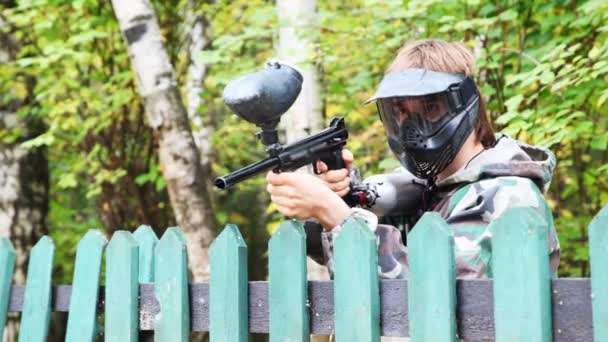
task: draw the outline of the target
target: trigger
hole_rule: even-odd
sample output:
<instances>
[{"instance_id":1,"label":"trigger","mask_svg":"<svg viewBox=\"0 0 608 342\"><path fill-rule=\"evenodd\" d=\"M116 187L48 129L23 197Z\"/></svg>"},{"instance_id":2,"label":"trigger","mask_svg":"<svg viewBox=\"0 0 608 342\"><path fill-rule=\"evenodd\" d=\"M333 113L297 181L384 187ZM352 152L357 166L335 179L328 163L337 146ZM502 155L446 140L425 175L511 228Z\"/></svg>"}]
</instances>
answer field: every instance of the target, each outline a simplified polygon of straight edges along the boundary
<instances>
[{"instance_id":1,"label":"trigger","mask_svg":"<svg viewBox=\"0 0 608 342\"><path fill-rule=\"evenodd\" d=\"M322 173L320 172L319 171L319 170L317 166L317 162L315 161L312 163L313 169L314 174L319 175Z\"/></svg>"}]
</instances>

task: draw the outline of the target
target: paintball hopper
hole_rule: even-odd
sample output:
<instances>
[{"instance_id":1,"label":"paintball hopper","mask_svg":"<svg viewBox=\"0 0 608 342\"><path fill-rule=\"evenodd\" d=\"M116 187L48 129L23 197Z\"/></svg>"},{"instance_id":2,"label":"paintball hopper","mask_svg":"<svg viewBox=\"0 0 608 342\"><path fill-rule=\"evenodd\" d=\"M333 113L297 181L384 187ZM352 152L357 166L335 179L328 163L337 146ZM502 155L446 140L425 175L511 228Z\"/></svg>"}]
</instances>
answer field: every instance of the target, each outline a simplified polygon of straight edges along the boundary
<instances>
[{"instance_id":1,"label":"paintball hopper","mask_svg":"<svg viewBox=\"0 0 608 342\"><path fill-rule=\"evenodd\" d=\"M276 62L269 62L263 70L240 77L228 83L223 92L223 99L226 105L238 115L247 121L253 123L265 131L273 131L279 123L281 117L295 101L301 90L303 79L302 75L295 69L287 65Z\"/></svg>"}]
</instances>

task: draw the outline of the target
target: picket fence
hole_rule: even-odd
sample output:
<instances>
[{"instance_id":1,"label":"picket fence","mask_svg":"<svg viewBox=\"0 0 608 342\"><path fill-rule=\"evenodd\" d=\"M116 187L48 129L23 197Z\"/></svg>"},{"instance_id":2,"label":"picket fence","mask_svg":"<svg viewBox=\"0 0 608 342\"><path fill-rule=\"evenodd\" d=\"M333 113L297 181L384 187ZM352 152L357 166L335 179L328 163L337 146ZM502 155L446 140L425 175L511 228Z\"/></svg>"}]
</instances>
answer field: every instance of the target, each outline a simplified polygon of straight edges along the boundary
<instances>
[{"instance_id":1,"label":"picket fence","mask_svg":"<svg viewBox=\"0 0 608 342\"><path fill-rule=\"evenodd\" d=\"M99 337L99 314L104 311L103 332L105 341L136 341L142 332L154 330L154 341L188 341L191 331L209 331L211 341L246 341L249 332L270 333L270 341L308 341L310 334L335 334L338 341L378 341L380 336L411 336L412 341L498 340L503 341L589 341L608 340L608 206L598 214L589 227L592 278L551 279L547 250L547 228L537 214L529 209L511 209L493 223L492 256L493 280L455 280L454 240L446 223L436 213L426 213L408 238L410 271L408 280L378 280L376 238L364 223L355 219L347 222L335 242L335 278L333 282L308 282L306 274L306 240L302 226L294 221L285 221L269 241L269 282L248 282L247 248L237 227L229 224L212 244L210 251L211 276L209 283L188 283L186 245L183 233L177 228L168 228L159 241L150 227L142 226L132 234L126 231L116 231L107 247L105 289L100 286L101 262L106 239L99 231L87 232L78 245L72 286L51 286L54 246L50 237L44 237L31 249L26 286L10 286L15 257L14 249L8 239L0 239L0 327L4 327L8 312L21 312L20 341L46 341L51 311L69 311L66 341L91 341Z\"/></svg>"}]
</instances>

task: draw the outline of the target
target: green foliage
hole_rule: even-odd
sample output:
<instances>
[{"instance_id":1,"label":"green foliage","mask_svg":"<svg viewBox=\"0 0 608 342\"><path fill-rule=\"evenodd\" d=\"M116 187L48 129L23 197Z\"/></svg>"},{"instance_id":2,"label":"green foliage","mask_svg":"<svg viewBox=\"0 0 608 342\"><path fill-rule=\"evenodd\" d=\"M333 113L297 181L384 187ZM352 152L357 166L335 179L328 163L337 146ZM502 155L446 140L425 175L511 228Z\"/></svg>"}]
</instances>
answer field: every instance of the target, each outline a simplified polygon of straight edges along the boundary
<instances>
[{"instance_id":1,"label":"green foliage","mask_svg":"<svg viewBox=\"0 0 608 342\"><path fill-rule=\"evenodd\" d=\"M159 169L154 137L144 123L143 105L136 89L125 46L112 10L110 2L33 0L17 2L14 6L0 4L0 15L8 24L2 27L5 33L18 39L21 46L14 61L2 65L0 69L0 93L4 95L4 102L19 102L19 120L38 120L43 122L47 131L31 138L18 129L0 129L0 137L5 142L21 142L24 147L45 147L50 161L51 179L51 195L49 229L58 245L58 279L69 282L71 278L71 266L78 238L87 229L101 226L110 232L117 229L133 229L142 222L164 227L175 224L164 186L164 180L154 175ZM148 175L149 182L135 182L140 175Z\"/></svg>"},{"instance_id":2,"label":"green foliage","mask_svg":"<svg viewBox=\"0 0 608 342\"><path fill-rule=\"evenodd\" d=\"M495 127L524 141L551 147L559 161L548 197L562 242L562 263L560 271L563 275L588 275L586 237L586 224L608 199L608 46L608 5L602 0L577 1L545 0L493 2L481 0L452 1L426 0L380 0L333 1L320 1L317 24L305 33L319 39L309 61L320 66L325 117L345 115L351 135L347 148L352 150L364 175L382 172L398 165L390 153L374 105L361 105L372 93L400 46L410 39L433 38L461 41L476 53L477 77ZM85 229L102 224L108 231L149 223L157 227L167 227L173 220L157 156L155 139L145 124L142 102L136 89L126 50L109 2L53 0L22 0L13 8L0 7L0 14L10 25L6 29L23 43L16 62L0 67L0 101L23 100L19 118L40 118L47 127L46 133L25 139L21 130L0 129L0 137L5 143L27 140L25 146L48 146L52 177L50 228L58 245L72 246ZM205 1L192 8L187 0L154 1L161 29L180 84L185 85L187 67L192 56L209 64L201 96L203 104L198 110L204 122L214 126L212 173L218 176L265 157L263 146L252 137L256 128L233 115L223 104L220 96L226 83L236 76L259 69L265 61L274 58L279 23L274 2L261 0ZM268 204L263 177L258 177L227 191L213 193L215 209L220 226L231 221L241 226L250 249L264 251L267 235L263 227L271 221L270 231L281 218ZM189 57L186 18L190 15L208 15L213 30L210 48Z\"/></svg>"}]
</instances>

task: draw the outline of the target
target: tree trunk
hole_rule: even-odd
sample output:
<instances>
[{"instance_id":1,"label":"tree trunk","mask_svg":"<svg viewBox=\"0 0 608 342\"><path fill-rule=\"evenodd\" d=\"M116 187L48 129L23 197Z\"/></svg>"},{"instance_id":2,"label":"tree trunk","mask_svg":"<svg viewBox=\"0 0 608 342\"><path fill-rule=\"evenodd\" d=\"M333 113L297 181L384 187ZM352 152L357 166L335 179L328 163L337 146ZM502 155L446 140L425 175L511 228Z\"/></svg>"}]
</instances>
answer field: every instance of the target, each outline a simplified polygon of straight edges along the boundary
<instances>
[{"instance_id":1,"label":"tree trunk","mask_svg":"<svg viewBox=\"0 0 608 342\"><path fill-rule=\"evenodd\" d=\"M16 261L13 279L15 284L25 284L27 271L27 257L33 244L42 236L48 233L47 223L49 183L49 175L45 148L39 148L28 149L21 147L20 143L41 133L44 126L35 120L24 121L19 119L16 112L21 104L17 99L8 103L0 102L0 129L11 131L18 130L22 132L14 143L7 143L0 141L0 237L9 237L13 244L16 252ZM4 22L0 16L0 66L14 59L19 48L18 43L10 36L4 33ZM4 336L6 341L16 340L17 336L18 324L16 317L12 317L7 324Z\"/></svg>"},{"instance_id":2,"label":"tree trunk","mask_svg":"<svg viewBox=\"0 0 608 342\"><path fill-rule=\"evenodd\" d=\"M185 31L187 35L185 40L188 44L188 66L186 78L187 110L193 133L194 141L200 152L201 160L201 166L205 174L211 174L213 150L212 139L216 126L215 110L208 104L207 110L205 114L200 113L200 108L203 103L201 96L204 80L207 74L207 64L202 61L199 57L200 52L210 47L212 40L212 33L211 20L197 10L201 5L201 1L189 0L186 8ZM208 183L207 190L210 194L212 190L211 183ZM206 0L202 2L211 4L215 0Z\"/></svg>"},{"instance_id":3,"label":"tree trunk","mask_svg":"<svg viewBox=\"0 0 608 342\"><path fill-rule=\"evenodd\" d=\"M162 42L162 38L155 13L149 0L113 0L112 4L121 29L125 37L134 70L138 81L139 91L144 100L148 123L159 137L159 149L161 168L165 178L176 220L186 234L189 263L194 281L207 280L209 272L208 248L213 236L212 229L214 218L210 200L210 195L204 183L211 177L201 167L199 151L195 144L188 121L188 116L177 87L174 71Z\"/></svg>"},{"instance_id":4,"label":"tree trunk","mask_svg":"<svg viewBox=\"0 0 608 342\"><path fill-rule=\"evenodd\" d=\"M316 53L315 47L318 42L319 28L316 24L317 16L317 0L277 0L277 6L280 25L279 32L279 41L277 49L277 55L280 60L297 68L303 76L302 92L290 110L282 118L282 125L285 130L288 143L298 140L322 128L323 120L321 108L320 85L315 57Z\"/></svg>"},{"instance_id":5,"label":"tree trunk","mask_svg":"<svg viewBox=\"0 0 608 342\"><path fill-rule=\"evenodd\" d=\"M213 111L208 111L207 115L203 118L198 111L202 104L201 96L200 95L203 89L203 84L207 71L207 65L198 58L198 54L209 47L211 43L211 27L210 20L203 15L197 13L197 4L200 5L199 1L189 0L187 8L185 29L187 36L189 58L186 81L187 101L187 107L188 117L193 126L193 134L194 140L201 153L201 163L205 170L210 170L211 164L212 147L211 140L215 123L212 115ZM205 2L213 2L208 0Z\"/></svg>"},{"instance_id":6,"label":"tree trunk","mask_svg":"<svg viewBox=\"0 0 608 342\"><path fill-rule=\"evenodd\" d=\"M188 53L188 67L186 73L187 114L191 125L194 141L200 151L201 161L201 167L205 174L211 174L212 152L212 136L215 126L215 122L213 116L213 111L208 110L205 116L198 112L202 104L201 93L203 89L203 83L207 73L207 67L206 63L202 62L199 57L199 52L209 47L211 43L211 30L210 21L205 16L201 14L197 7L201 5L201 1L189 0L186 7L186 11L184 33L185 31ZM195 342L201 342L206 340L207 333L203 332L193 332L190 337L190 341ZM209 185L206 190L211 191Z\"/></svg>"}]
</instances>

